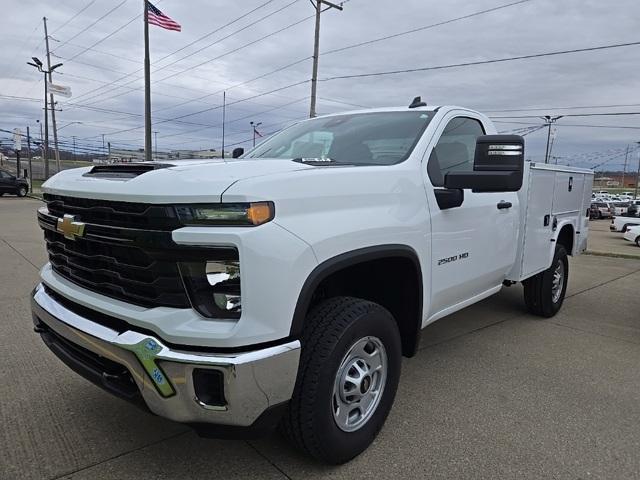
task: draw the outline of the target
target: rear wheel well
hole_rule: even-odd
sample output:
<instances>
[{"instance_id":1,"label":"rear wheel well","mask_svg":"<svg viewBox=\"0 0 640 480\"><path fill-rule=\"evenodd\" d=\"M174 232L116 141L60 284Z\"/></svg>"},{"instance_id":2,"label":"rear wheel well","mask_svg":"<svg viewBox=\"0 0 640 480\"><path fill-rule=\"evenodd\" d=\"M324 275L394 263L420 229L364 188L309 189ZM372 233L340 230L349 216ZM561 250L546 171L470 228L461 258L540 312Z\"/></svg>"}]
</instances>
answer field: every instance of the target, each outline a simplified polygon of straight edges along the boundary
<instances>
[{"instance_id":1,"label":"rear wheel well","mask_svg":"<svg viewBox=\"0 0 640 480\"><path fill-rule=\"evenodd\" d=\"M564 246L566 251L568 255L573 255L574 237L574 230L572 225L568 224L563 226L557 238L557 244L560 244Z\"/></svg>"},{"instance_id":2,"label":"rear wheel well","mask_svg":"<svg viewBox=\"0 0 640 480\"><path fill-rule=\"evenodd\" d=\"M315 305L328 298L339 296L348 296L368 300L383 306L392 314L398 325L402 342L402 352L404 356L411 356L416 352L422 321L422 278L417 256L404 250L402 254L398 254L364 255L360 258L352 258L344 262L331 263L338 268L327 268L322 275L310 275L310 281L306 282L297 305L291 334L299 335L303 326L304 317Z\"/></svg>"}]
</instances>

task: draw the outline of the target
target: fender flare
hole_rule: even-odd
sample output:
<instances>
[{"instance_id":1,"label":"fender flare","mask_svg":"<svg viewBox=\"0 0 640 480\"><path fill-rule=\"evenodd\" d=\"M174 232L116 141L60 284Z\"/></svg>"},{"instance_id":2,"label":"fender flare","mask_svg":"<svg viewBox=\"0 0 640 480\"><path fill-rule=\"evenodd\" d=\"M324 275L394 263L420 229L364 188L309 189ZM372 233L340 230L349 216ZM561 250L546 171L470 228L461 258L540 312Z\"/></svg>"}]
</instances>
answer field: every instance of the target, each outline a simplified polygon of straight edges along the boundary
<instances>
[{"instance_id":1,"label":"fender flare","mask_svg":"<svg viewBox=\"0 0 640 480\"><path fill-rule=\"evenodd\" d=\"M409 357L415 353L422 326L423 304L423 280L421 266L417 252L411 247L403 244L387 244L383 245L362 248L342 253L326 260L315 267L307 277L300 291L293 316L289 338L300 338L304 327L304 321L312 301L313 295L320 284L331 275L345 268L369 261L385 258L402 258L410 260L416 269L418 285L417 284L418 294L417 317L415 321L415 345L407 346L403 344L403 350L409 351Z\"/></svg>"},{"instance_id":2,"label":"fender flare","mask_svg":"<svg viewBox=\"0 0 640 480\"><path fill-rule=\"evenodd\" d=\"M573 251L575 250L576 246L576 242L577 236L579 232L576 230L576 226L570 220L566 220L560 222L557 226L552 238L552 242L556 245L560 234L565 227L570 227L572 234L572 245L573 247L571 252L567 252L568 255L573 255ZM549 263L551 265L553 257L553 251L551 254L551 259Z\"/></svg>"}]
</instances>

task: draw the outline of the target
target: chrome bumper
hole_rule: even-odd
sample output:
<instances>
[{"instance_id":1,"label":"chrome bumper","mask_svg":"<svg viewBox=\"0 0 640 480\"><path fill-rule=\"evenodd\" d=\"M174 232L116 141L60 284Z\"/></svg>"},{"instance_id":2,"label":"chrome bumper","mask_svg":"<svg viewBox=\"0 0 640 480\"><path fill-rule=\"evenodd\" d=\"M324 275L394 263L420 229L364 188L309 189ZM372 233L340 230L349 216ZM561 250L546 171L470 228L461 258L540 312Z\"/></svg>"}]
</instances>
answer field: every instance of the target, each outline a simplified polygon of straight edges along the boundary
<instances>
[{"instance_id":1,"label":"chrome bumper","mask_svg":"<svg viewBox=\"0 0 640 480\"><path fill-rule=\"evenodd\" d=\"M32 311L34 318L68 342L125 367L131 375L147 407L155 414L178 422L198 424L212 424L241 427L249 427L268 409L291 399L297 373L300 353L300 342L296 341L255 351L230 354L214 354L179 351L168 347L158 338L130 330L119 332L88 319L68 309L45 291L41 283L33 292ZM196 396L193 373L196 368L222 371L225 405L204 405Z\"/></svg>"}]
</instances>

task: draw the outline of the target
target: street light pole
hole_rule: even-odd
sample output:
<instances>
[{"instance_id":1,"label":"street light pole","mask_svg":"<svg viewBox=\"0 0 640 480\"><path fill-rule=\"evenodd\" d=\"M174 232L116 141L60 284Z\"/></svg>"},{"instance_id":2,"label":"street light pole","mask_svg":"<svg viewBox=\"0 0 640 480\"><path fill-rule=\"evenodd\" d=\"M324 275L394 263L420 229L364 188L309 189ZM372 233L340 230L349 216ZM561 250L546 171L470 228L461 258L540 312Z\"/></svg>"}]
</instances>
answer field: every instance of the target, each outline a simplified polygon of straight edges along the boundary
<instances>
[{"instance_id":1,"label":"street light pole","mask_svg":"<svg viewBox=\"0 0 640 480\"><path fill-rule=\"evenodd\" d=\"M545 158L545 163L549 163L550 146L551 128L552 124L553 124L563 116L560 116L552 117L548 115L544 117L543 118L547 124L548 130Z\"/></svg>"},{"instance_id":2,"label":"street light pole","mask_svg":"<svg viewBox=\"0 0 640 480\"><path fill-rule=\"evenodd\" d=\"M256 143L256 134L258 133L257 131L257 127L261 125L262 123L263 122L255 123L252 121L251 120L250 124L252 128L253 134L253 147L255 147Z\"/></svg>"},{"instance_id":3,"label":"street light pole","mask_svg":"<svg viewBox=\"0 0 640 480\"><path fill-rule=\"evenodd\" d=\"M47 104L48 90L48 84L47 77L56 69L64 65L61 63L51 66L47 71L43 67L43 62L36 57L32 57L33 62L27 62L27 64L36 68L39 72L44 74L44 102L45 106L44 110L45 114L44 118L45 122L44 127L45 132L44 133L43 158L44 164L44 172L45 180L49 178L50 168L49 170L48 147L48 108Z\"/></svg>"},{"instance_id":4,"label":"street light pole","mask_svg":"<svg viewBox=\"0 0 640 480\"><path fill-rule=\"evenodd\" d=\"M55 156L57 169L58 173L60 170L60 157L58 145L57 124L56 126L55 106L54 95L50 94L51 113L53 130L54 138ZM46 17L43 17L45 40L47 59L47 66L49 70L47 74L49 82L53 83L52 77L51 60L49 45L49 39L47 27L47 21ZM46 83L46 77L45 80Z\"/></svg>"},{"instance_id":5,"label":"street light pole","mask_svg":"<svg viewBox=\"0 0 640 480\"><path fill-rule=\"evenodd\" d=\"M637 199L638 195L638 184L640 180L640 142L635 142L639 145L638 154L638 167L636 177L634 195L634 199Z\"/></svg>"}]
</instances>

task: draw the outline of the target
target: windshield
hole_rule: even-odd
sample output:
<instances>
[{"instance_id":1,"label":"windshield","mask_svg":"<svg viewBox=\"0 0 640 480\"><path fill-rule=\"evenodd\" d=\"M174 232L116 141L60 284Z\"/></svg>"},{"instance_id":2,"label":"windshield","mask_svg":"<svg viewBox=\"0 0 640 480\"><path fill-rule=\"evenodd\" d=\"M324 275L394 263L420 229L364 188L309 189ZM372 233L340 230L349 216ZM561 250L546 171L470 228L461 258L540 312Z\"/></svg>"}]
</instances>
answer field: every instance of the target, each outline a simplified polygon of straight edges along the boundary
<instances>
[{"instance_id":1,"label":"windshield","mask_svg":"<svg viewBox=\"0 0 640 480\"><path fill-rule=\"evenodd\" d=\"M277 134L246 154L244 158L300 159L325 161L329 163L337 163L359 165L389 165L401 162L408 158L420 137L435 113L424 111L406 111L404 112L379 112L341 115L314 119L299 123Z\"/></svg>"}]
</instances>

